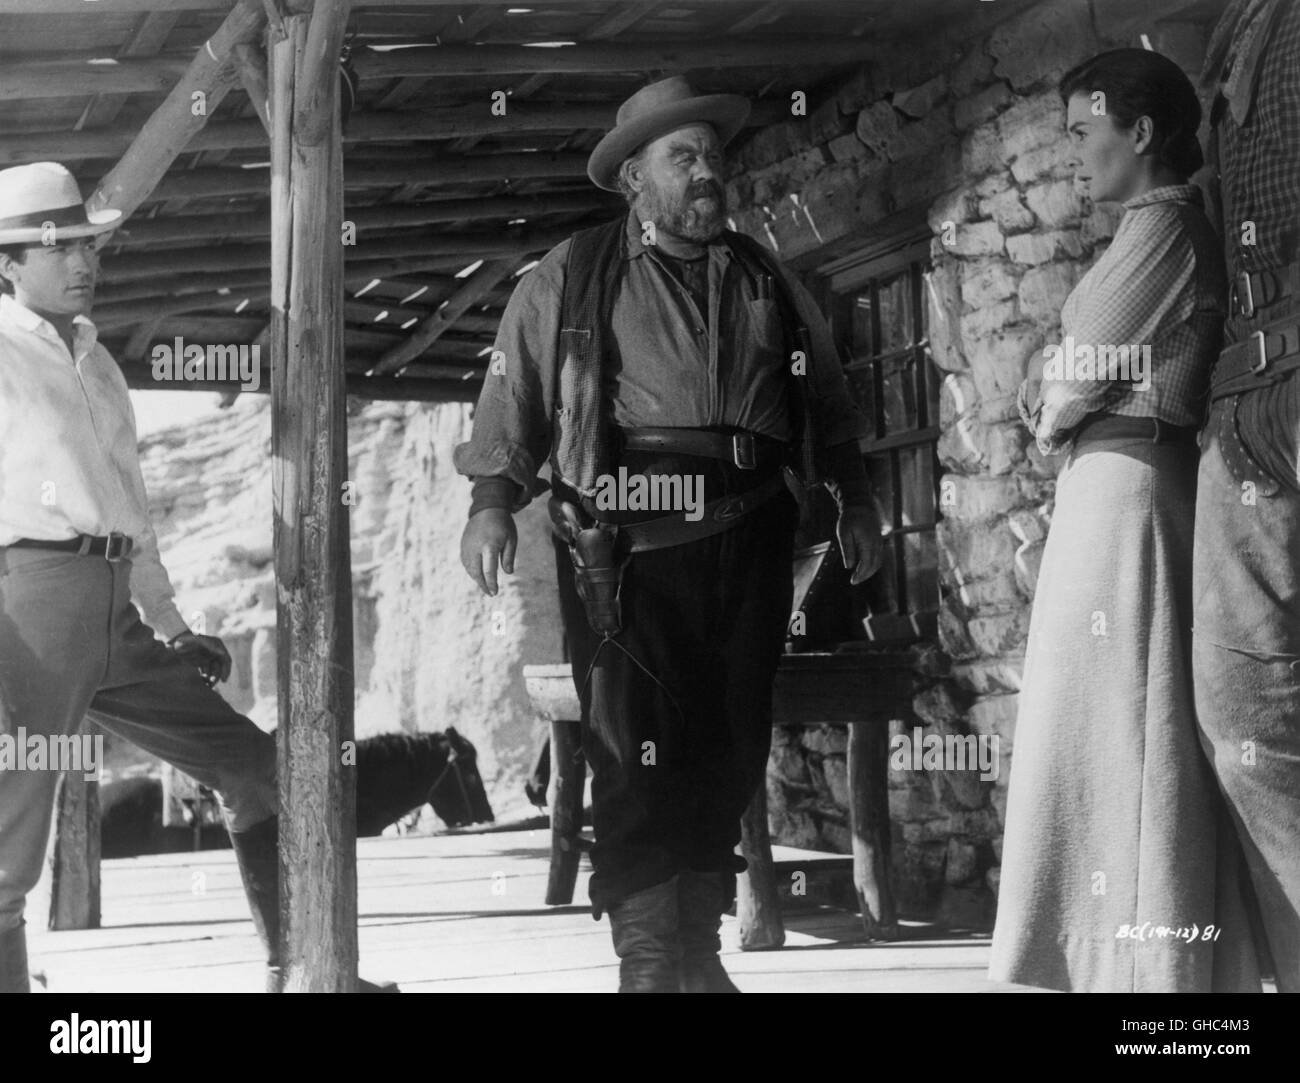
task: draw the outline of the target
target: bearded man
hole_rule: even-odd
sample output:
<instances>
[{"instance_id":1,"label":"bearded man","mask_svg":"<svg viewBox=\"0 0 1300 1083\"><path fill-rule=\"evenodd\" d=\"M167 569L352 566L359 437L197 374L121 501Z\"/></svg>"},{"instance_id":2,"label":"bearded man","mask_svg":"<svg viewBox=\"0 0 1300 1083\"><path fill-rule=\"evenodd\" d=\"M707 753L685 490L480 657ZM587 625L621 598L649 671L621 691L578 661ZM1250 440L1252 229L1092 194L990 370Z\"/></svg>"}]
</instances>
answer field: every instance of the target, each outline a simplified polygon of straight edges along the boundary
<instances>
[{"instance_id":1,"label":"bearded man","mask_svg":"<svg viewBox=\"0 0 1300 1083\"><path fill-rule=\"evenodd\" d=\"M598 187L625 195L629 214L563 241L521 280L504 313L469 441L456 449L456 469L474 480L470 517L462 538L461 561L485 594L497 592L497 568L512 573L517 537L512 516L547 487L536 475L549 456L562 617L583 710L582 747L592 771L594 845L590 892L596 918L608 911L623 991L736 991L718 960L720 917L734 893L740 815L764 778L770 743L772 685L790 614L796 502L784 482L783 468L794 466L805 482L823 479L839 503L838 540L855 583L874 573L881 559L881 530L856 442L866 423L850 399L829 332L807 293L756 243L727 229L722 150L748 116L749 102L735 95L699 95L679 76L645 86L620 107L616 125L592 152L587 173ZM667 507L635 498L639 487L661 496L681 494L702 481L703 499Z\"/></svg>"}]
</instances>

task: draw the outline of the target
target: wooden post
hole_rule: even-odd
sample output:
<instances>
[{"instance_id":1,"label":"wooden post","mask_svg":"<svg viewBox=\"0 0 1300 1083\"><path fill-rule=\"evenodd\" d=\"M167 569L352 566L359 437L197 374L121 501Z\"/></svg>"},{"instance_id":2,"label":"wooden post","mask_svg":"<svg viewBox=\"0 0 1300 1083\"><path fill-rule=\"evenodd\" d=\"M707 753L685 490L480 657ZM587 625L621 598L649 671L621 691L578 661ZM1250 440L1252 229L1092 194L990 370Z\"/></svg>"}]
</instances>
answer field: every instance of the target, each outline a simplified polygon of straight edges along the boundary
<instances>
[{"instance_id":1,"label":"wooden post","mask_svg":"<svg viewBox=\"0 0 1300 1083\"><path fill-rule=\"evenodd\" d=\"M552 854L545 900L546 905L566 905L572 903L580 864L583 799L586 769L580 742L579 721L558 719L551 722L551 759L553 791L550 797L552 842Z\"/></svg>"},{"instance_id":2,"label":"wooden post","mask_svg":"<svg viewBox=\"0 0 1300 1083\"><path fill-rule=\"evenodd\" d=\"M865 935L872 939L894 939L897 935L897 920L890 875L890 825L887 788L888 726L873 722L853 721L848 724L847 767L850 793L850 827L853 857L853 879Z\"/></svg>"},{"instance_id":3,"label":"wooden post","mask_svg":"<svg viewBox=\"0 0 1300 1083\"><path fill-rule=\"evenodd\" d=\"M737 912L742 950L750 951L776 949L784 944L785 933L775 875L768 824L766 786L765 781L759 787L742 817L741 853L748 863L748 870L737 877Z\"/></svg>"},{"instance_id":4,"label":"wooden post","mask_svg":"<svg viewBox=\"0 0 1300 1083\"><path fill-rule=\"evenodd\" d=\"M286 991L339 992L355 989L357 953L356 913L355 777L342 763L343 744L353 739L354 691L351 578L348 521L343 497L347 468L343 334L342 169L337 66L348 9L347 0L317 0L311 15L293 14L284 18L285 36L273 37L270 49L272 143L272 474L277 594L281 904L281 941Z\"/></svg>"},{"instance_id":5,"label":"wooden post","mask_svg":"<svg viewBox=\"0 0 1300 1083\"><path fill-rule=\"evenodd\" d=\"M51 859L51 878L48 926L51 930L91 929L100 927L101 917L100 873L100 808L98 782L85 776L83 772L64 772L58 787L56 802L56 838Z\"/></svg>"}]
</instances>

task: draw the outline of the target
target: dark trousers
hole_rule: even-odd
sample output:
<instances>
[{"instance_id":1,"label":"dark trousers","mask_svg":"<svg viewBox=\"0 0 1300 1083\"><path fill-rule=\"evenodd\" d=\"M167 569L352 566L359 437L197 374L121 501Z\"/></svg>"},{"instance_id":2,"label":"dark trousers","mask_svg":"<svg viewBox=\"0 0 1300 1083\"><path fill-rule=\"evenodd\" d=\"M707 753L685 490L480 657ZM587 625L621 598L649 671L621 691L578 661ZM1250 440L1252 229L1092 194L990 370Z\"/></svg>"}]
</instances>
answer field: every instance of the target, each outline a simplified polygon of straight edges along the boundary
<instances>
[{"instance_id":1,"label":"dark trousers","mask_svg":"<svg viewBox=\"0 0 1300 1083\"><path fill-rule=\"evenodd\" d=\"M740 816L764 779L770 745L772 683L787 632L792 596L792 553L798 503L784 490L726 532L691 543L635 554L629 561L621 584L622 632L607 643L591 631L576 590L567 547L555 541L562 616L583 709L582 746L592 774L594 844L590 893L596 915L626 896L666 881L682 870L741 872L745 864L734 852L740 837ZM732 491L747 484L729 477L723 487Z\"/></svg>"}]
</instances>

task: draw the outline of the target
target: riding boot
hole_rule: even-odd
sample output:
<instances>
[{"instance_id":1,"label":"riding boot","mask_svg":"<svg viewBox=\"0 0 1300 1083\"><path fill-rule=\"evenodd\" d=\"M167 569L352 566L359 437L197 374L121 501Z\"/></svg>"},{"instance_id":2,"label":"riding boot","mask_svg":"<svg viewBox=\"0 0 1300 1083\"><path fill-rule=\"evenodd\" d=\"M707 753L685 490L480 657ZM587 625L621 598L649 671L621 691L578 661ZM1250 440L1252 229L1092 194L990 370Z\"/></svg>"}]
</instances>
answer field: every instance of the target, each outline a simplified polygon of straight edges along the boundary
<instances>
[{"instance_id":1,"label":"riding boot","mask_svg":"<svg viewBox=\"0 0 1300 1083\"><path fill-rule=\"evenodd\" d=\"M687 870L679 875L679 929L682 953L679 975L680 992L698 993L740 993L725 971L719 957L721 915L728 905L728 886L729 874L720 872L702 873Z\"/></svg>"},{"instance_id":2,"label":"riding boot","mask_svg":"<svg viewBox=\"0 0 1300 1083\"><path fill-rule=\"evenodd\" d=\"M620 993L645 992L677 992L680 945L678 937L678 882L675 878L626 897L608 907L614 948L620 960Z\"/></svg>"},{"instance_id":3,"label":"riding boot","mask_svg":"<svg viewBox=\"0 0 1300 1083\"><path fill-rule=\"evenodd\" d=\"M267 953L266 993L283 992L284 973L279 951L280 912L279 905L278 817L271 817L243 832L229 832L239 866L256 931ZM358 977L355 991L365 993L379 992L392 993L401 991L392 983L377 985Z\"/></svg>"},{"instance_id":4,"label":"riding boot","mask_svg":"<svg viewBox=\"0 0 1300 1083\"><path fill-rule=\"evenodd\" d=\"M16 927L0 931L0 994L11 993L30 993L30 983L25 935L25 924L21 923Z\"/></svg>"}]
</instances>

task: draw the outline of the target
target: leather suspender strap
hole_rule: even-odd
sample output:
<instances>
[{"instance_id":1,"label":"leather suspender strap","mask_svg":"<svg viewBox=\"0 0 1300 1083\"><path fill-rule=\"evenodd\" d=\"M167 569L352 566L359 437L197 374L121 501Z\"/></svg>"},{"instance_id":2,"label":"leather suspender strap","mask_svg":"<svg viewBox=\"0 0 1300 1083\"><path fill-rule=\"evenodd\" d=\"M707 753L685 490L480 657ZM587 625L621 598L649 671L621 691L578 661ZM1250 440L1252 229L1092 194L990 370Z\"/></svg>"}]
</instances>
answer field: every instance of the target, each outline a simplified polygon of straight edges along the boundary
<instances>
[{"instance_id":1,"label":"leather suspender strap","mask_svg":"<svg viewBox=\"0 0 1300 1083\"><path fill-rule=\"evenodd\" d=\"M1288 376L1300 367L1300 319L1292 317L1272 323L1222 351L1211 373L1211 401L1274 383Z\"/></svg>"},{"instance_id":2,"label":"leather suspender strap","mask_svg":"<svg viewBox=\"0 0 1300 1083\"><path fill-rule=\"evenodd\" d=\"M1300 306L1300 260L1284 267L1239 273L1233 279L1230 298L1230 313L1233 317L1248 320L1252 319L1265 310L1285 302L1290 309Z\"/></svg>"}]
</instances>

